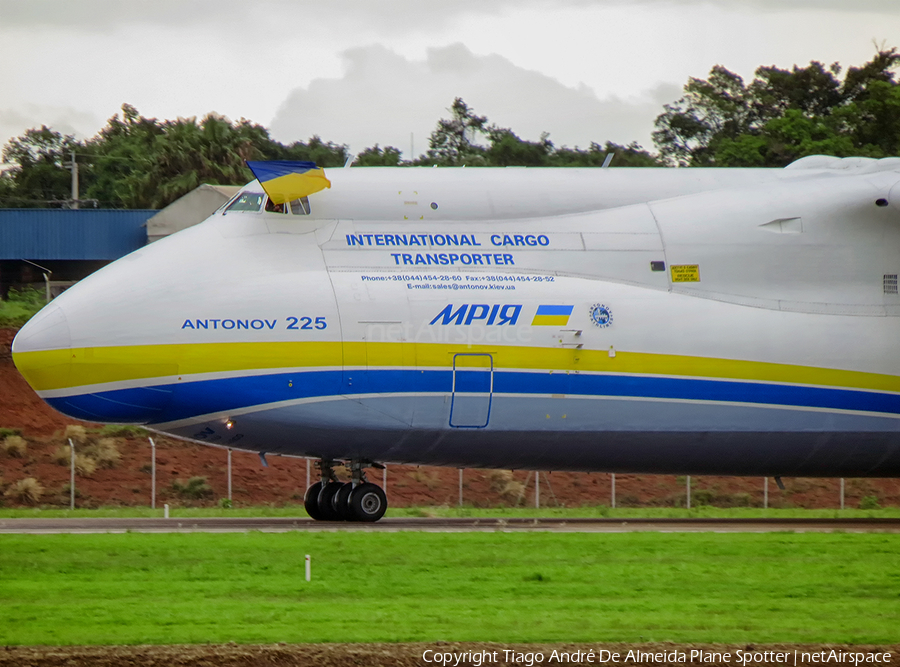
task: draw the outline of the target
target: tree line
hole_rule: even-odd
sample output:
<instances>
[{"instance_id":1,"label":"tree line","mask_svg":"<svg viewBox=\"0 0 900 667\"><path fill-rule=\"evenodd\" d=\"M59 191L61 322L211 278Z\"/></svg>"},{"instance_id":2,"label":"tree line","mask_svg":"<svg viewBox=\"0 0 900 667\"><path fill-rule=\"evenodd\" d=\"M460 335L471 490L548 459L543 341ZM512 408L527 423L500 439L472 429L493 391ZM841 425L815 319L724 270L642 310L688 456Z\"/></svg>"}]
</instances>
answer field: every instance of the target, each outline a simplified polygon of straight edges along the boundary
<instances>
[{"instance_id":1,"label":"tree line","mask_svg":"<svg viewBox=\"0 0 900 667\"><path fill-rule=\"evenodd\" d=\"M484 166L601 167L609 154L617 167L679 166L752 167L781 167L808 154L881 157L900 155L900 88L893 73L900 61L896 48L880 49L868 63L845 70L836 62L827 67L816 60L802 68L758 67L750 84L720 65L713 67L707 79L690 78L680 99L665 106L655 122L653 140L657 153L651 153L635 142L626 145L592 142L587 148L556 146L545 132L537 142L521 139L512 129L496 126L457 97L430 136L428 152L405 162L398 147L374 145L354 156L354 166ZM70 206L72 162L78 164L81 205L121 208L161 208L203 183L242 184L252 179L245 160L311 160L324 167L343 166L350 157L348 146L318 138L286 144L273 140L265 127L247 120L232 121L218 114L162 121L142 115L128 103L93 137L82 141L42 125L12 140L3 148L3 160L15 166L0 175L0 207Z\"/></svg>"}]
</instances>

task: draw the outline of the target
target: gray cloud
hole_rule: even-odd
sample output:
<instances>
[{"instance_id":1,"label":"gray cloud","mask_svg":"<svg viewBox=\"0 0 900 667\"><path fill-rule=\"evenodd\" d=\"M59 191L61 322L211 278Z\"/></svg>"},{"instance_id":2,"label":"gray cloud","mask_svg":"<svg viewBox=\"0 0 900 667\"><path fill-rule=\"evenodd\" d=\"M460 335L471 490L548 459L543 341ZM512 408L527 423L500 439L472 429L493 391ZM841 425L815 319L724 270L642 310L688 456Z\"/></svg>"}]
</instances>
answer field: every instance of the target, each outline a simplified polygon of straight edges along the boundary
<instances>
[{"instance_id":1,"label":"gray cloud","mask_svg":"<svg viewBox=\"0 0 900 667\"><path fill-rule=\"evenodd\" d=\"M396 27L419 26L438 23L451 17L470 13L493 14L515 5L511 0L456 0L452 3L433 3L416 0L392 0L376 3L365 0L330 0L324 3L317 0L259 0L251 5L244 0L131 0L124 2L117 0L0 0L0 24L9 27L49 26L106 29L138 23L181 26L227 24L250 32L260 29L272 33L293 26L296 33L303 31L308 24L339 19L344 24L358 25L375 23ZM226 36L240 40L242 32L237 31ZM523 0L522 5L527 4L545 0Z\"/></svg>"},{"instance_id":2,"label":"gray cloud","mask_svg":"<svg viewBox=\"0 0 900 667\"><path fill-rule=\"evenodd\" d=\"M6 108L0 108L0 146L5 145L10 139L20 136L25 129L39 127L44 124L63 135L72 134L82 139L93 135L101 124L102 120L93 114L69 107L58 107L35 105L26 105L22 107Z\"/></svg>"},{"instance_id":3,"label":"gray cloud","mask_svg":"<svg viewBox=\"0 0 900 667\"><path fill-rule=\"evenodd\" d=\"M460 43L430 50L425 61L411 61L379 45L344 51L345 73L338 79L315 79L308 87L294 90L278 111L270 126L274 137L286 142L318 135L324 139L347 143L356 151L373 144L394 145L409 155L411 132L415 136L415 154L425 153L428 138L439 118L448 116L447 109L455 97L462 97L473 110L501 127L508 127L526 139L536 140L546 130L555 144L587 147L591 141L640 142L649 147L649 132L654 118L662 111L662 105L679 97L679 87L665 84L637 99L599 98L586 86L571 88L550 77L517 66L499 55L477 56Z\"/></svg>"},{"instance_id":4,"label":"gray cloud","mask_svg":"<svg viewBox=\"0 0 900 667\"><path fill-rule=\"evenodd\" d=\"M250 5L244 0L128 0L0 0L0 25L7 27L53 26L67 28L105 30L137 23L184 26L226 24L232 27L239 26L245 31L290 29L284 26L294 26L301 32L305 25L328 23L336 30L363 25L380 29L439 29L444 22L472 15L493 15L526 8L545 8L549 11L569 7L587 8L608 6L665 5L711 5L710 0L455 0L451 2L423 2L419 0L386 0L379 2L364 0L261 0ZM748 8L784 11L790 10L867 12L900 15L900 2L894 0L733 0L726 7L733 10ZM242 32L228 33L229 38L240 39Z\"/></svg>"}]
</instances>

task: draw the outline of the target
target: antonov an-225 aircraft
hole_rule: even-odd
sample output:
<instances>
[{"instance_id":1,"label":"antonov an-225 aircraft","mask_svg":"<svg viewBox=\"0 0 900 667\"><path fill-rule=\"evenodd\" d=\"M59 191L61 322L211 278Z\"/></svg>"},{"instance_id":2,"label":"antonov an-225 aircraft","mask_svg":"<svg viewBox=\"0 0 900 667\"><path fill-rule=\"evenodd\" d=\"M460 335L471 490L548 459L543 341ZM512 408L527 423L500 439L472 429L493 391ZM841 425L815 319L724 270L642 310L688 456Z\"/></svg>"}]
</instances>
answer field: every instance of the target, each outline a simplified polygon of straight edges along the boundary
<instances>
[{"instance_id":1,"label":"antonov an-225 aircraft","mask_svg":"<svg viewBox=\"0 0 900 667\"><path fill-rule=\"evenodd\" d=\"M19 332L12 349L16 365L42 398L65 415L90 421L140 423L158 431L204 444L317 458L322 478L307 491L306 508L316 519L378 520L388 504L380 487L366 482L365 468L393 462L463 467L776 476L894 476L900 473L900 160L814 156L780 169L480 169L350 168L324 173L309 163L251 163L258 178L204 222L126 256L84 280L50 303ZM339 483L332 469L341 461L352 471L352 483Z\"/></svg>"}]
</instances>

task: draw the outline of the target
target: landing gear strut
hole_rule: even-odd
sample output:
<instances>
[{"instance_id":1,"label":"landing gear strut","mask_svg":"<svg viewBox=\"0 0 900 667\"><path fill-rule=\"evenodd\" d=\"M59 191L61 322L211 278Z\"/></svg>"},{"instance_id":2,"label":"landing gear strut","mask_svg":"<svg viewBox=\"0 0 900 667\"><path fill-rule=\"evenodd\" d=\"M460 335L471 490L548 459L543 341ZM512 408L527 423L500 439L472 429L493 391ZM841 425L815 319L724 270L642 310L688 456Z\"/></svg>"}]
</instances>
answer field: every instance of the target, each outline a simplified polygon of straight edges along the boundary
<instances>
[{"instance_id":1,"label":"landing gear strut","mask_svg":"<svg viewBox=\"0 0 900 667\"><path fill-rule=\"evenodd\" d=\"M387 500L384 491L378 486L367 481L364 468L369 467L383 468L381 465L369 461L352 460L346 464L351 472L352 482L340 482L334 472L335 460L321 459L315 463L320 471L321 480L311 485L307 490L304 501L305 507L310 517L316 520L372 522L378 521L384 514L387 508Z\"/></svg>"}]
</instances>

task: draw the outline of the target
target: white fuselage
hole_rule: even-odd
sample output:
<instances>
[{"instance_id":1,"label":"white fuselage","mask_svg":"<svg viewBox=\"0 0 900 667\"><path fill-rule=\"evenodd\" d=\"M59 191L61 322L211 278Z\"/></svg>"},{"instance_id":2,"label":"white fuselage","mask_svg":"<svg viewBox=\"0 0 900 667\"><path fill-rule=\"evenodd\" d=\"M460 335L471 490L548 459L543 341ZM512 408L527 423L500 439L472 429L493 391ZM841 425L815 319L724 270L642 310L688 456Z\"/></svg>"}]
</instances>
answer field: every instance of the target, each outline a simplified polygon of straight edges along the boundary
<instances>
[{"instance_id":1,"label":"white fuselage","mask_svg":"<svg viewBox=\"0 0 900 667\"><path fill-rule=\"evenodd\" d=\"M309 197L309 215L220 210L203 223L137 251L93 275L54 301L21 330L13 346L14 361L42 397L65 414L88 420L143 423L162 432L216 445L323 458L516 468L789 475L892 475L900 473L900 297L896 289L900 267L900 174L892 161L839 161L784 170L550 169L348 169L329 172L333 188ZM255 181L242 192L263 192Z\"/></svg>"}]
</instances>

